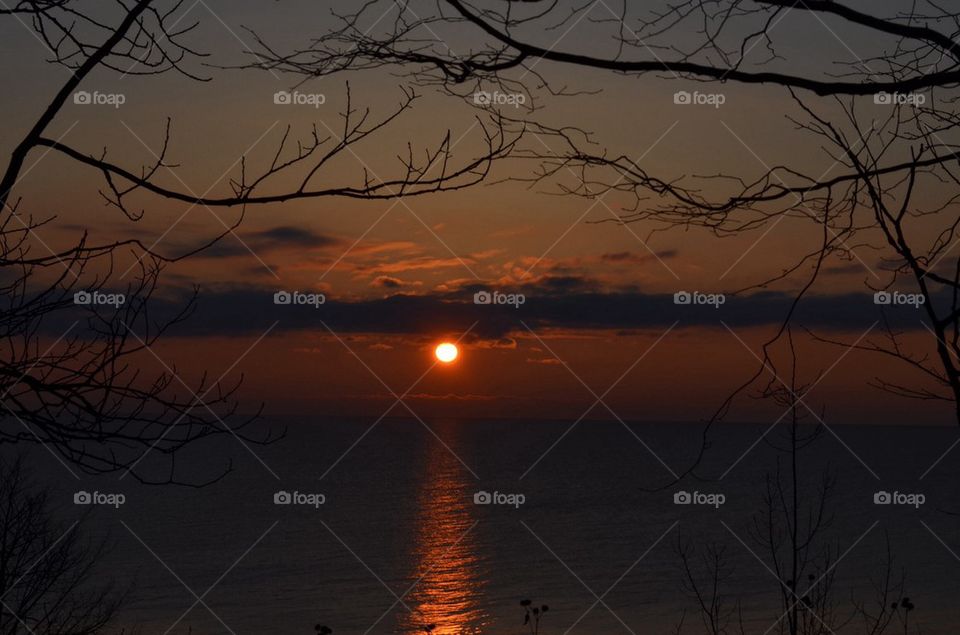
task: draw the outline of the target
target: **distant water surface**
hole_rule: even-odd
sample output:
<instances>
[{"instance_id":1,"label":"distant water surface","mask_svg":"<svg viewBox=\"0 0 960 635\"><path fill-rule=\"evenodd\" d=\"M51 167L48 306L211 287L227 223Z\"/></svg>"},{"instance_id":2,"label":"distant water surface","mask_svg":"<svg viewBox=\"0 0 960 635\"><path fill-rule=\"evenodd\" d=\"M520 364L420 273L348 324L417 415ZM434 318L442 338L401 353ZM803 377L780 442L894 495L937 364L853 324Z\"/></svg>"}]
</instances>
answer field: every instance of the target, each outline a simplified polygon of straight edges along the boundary
<instances>
[{"instance_id":1,"label":"distant water surface","mask_svg":"<svg viewBox=\"0 0 960 635\"><path fill-rule=\"evenodd\" d=\"M136 576L134 599L122 616L148 633L308 634L321 623L338 633L410 633L433 625L433 633L524 633L522 599L549 605L540 633L668 633L685 614L686 632L702 633L696 603L683 587L677 548L681 538L699 546L722 546L727 568L723 594L741 602L750 632L764 633L782 613L770 556L755 538L757 519L763 519L766 476L787 467L786 457L760 438L768 426L725 424L714 429L697 474L673 486L671 473L682 473L700 449L700 425L580 422L474 421L360 420L329 421L305 417L276 422L289 428L286 440L269 447L252 447L264 466L233 439L219 439L183 464L216 470L226 455L234 457L235 471L209 488L145 487L115 476L75 480L52 460L44 461L44 476L56 484L68 504L75 489L127 493L122 509L96 509L88 534L109 537L115 545L103 573L122 581ZM836 476L823 545L832 549L838 614L848 611L851 593L873 607L872 577L881 572L888 539L898 573L906 573L905 592L917 607L910 618L928 635L958 632L957 583L960 579L960 517L944 512L960 512L960 448L929 469L959 437L953 428L835 426L802 454L800 501L813 502L823 474ZM873 504L876 491L925 494L923 507ZM725 496L721 507L673 504L679 490ZM274 504L277 491L324 495L322 506ZM476 492L523 495L522 506L474 504ZM783 444L787 427L782 423L766 439ZM77 508L67 504L64 513L77 515ZM852 624L840 633L860 633Z\"/></svg>"}]
</instances>

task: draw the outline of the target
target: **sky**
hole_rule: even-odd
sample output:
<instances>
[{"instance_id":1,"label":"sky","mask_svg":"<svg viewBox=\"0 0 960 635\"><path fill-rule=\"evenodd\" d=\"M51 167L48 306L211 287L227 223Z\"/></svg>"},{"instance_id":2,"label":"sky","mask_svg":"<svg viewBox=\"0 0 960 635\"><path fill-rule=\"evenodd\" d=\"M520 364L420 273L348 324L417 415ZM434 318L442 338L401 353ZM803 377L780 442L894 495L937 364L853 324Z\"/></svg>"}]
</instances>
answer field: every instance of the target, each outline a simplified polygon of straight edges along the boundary
<instances>
[{"instance_id":1,"label":"sky","mask_svg":"<svg viewBox=\"0 0 960 635\"><path fill-rule=\"evenodd\" d=\"M486 183L461 191L378 201L327 198L248 207L238 228L205 252L167 267L155 304L160 314L182 304L193 285L199 288L197 312L154 351L183 377L243 375L245 404L267 403L267 414L577 419L704 420L757 368L760 344L775 332L803 278L796 274L769 288L741 291L783 271L819 242L807 218L791 218L740 236L720 237L699 229L608 222L635 203L629 195L615 191L598 200L557 194L572 175L533 185L522 180L535 169L529 160L507 160L495 165ZM198 193L227 194L242 154L251 173L269 163L287 126L295 139L338 134L349 85L354 108L369 109L371 118L388 116L403 97L404 78L386 69L313 79L296 90L324 96L320 106L274 104L275 91L294 89L299 77L225 68L250 59L251 27L280 48L302 45L333 23L313 2L210 2L184 3L183 23L199 22L188 39L211 56L187 63L206 83L175 74L149 78L99 71L82 86L85 91L125 95L122 106L67 104L47 135L138 170L161 148L166 120L171 120L170 169L158 172L159 183ZM723 106L676 106L674 91L713 88L660 77L629 78L542 63L541 72L596 94L557 98L540 95L538 120L588 129L609 153L630 155L651 171L675 178L732 171L755 176L786 161L825 175L838 168L818 144L786 118L798 112L782 89L723 84ZM875 322L885 316L921 352L934 343L910 306L878 310L870 288L887 279L881 252L857 248L855 258L831 261L796 318L805 380L816 383L809 404L836 423L949 423L949 409L895 398L870 386L877 376L905 378L905 370L887 359L813 341L806 329L850 342L875 336ZM53 154L41 156L16 189L30 212L56 218L37 238L52 249L70 244L85 230L93 241L135 237L169 255L185 253L234 225L241 210L192 206L144 194L135 196L144 218L133 222L102 203L100 175ZM326 186L361 183L364 174L395 175L409 142L419 154L451 134L454 160L465 160L483 148L476 108L423 86L420 98L392 124L326 165L314 182ZM0 68L3 85L18 87L0 105L0 148L9 151L67 75L24 25L4 21L0 49L19 60ZM825 37L807 59L848 59L853 49L870 47L854 33L839 41ZM586 21L563 37L564 47L609 50L612 43L594 36L602 25ZM733 420L770 421L782 413L776 405L748 398L728 415ZM805 30L825 28L801 16L782 34L784 51L803 52ZM281 291L324 294L317 307L275 305L273 295ZM431 350L443 339L461 343L461 358L451 366L436 366ZM674 293L726 294L721 306L677 306ZM474 304L474 294L493 291L524 296L520 306ZM51 337L70 320L49 325Z\"/></svg>"}]
</instances>

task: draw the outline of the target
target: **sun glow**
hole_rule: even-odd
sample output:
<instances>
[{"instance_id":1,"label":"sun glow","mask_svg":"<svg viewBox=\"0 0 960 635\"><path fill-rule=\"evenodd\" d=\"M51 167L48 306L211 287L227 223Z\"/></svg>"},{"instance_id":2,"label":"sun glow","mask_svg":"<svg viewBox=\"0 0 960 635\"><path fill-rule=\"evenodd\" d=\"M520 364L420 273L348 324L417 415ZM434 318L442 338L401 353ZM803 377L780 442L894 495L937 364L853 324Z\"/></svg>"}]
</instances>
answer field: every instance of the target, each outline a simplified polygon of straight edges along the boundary
<instances>
[{"instance_id":1,"label":"sun glow","mask_svg":"<svg viewBox=\"0 0 960 635\"><path fill-rule=\"evenodd\" d=\"M447 364L454 362L457 358L459 354L458 348L455 344L448 342L443 342L436 346L434 353L438 361Z\"/></svg>"}]
</instances>

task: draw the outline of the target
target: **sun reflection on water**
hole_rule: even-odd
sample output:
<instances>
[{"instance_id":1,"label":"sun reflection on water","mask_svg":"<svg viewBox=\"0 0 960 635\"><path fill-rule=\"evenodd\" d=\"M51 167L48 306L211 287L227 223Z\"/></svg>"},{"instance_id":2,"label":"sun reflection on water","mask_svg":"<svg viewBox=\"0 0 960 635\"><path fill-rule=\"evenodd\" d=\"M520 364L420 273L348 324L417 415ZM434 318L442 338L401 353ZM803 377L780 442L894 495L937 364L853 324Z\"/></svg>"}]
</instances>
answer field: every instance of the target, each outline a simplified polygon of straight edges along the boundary
<instances>
[{"instance_id":1,"label":"sun reflection on water","mask_svg":"<svg viewBox=\"0 0 960 635\"><path fill-rule=\"evenodd\" d=\"M428 632L438 635L481 633L487 617L480 607L479 596L483 586L479 573L480 564L476 548L475 523L469 503L472 478L454 457L440 443L431 442L425 464L425 472L418 498L419 515L413 552L418 565L410 584L416 583L405 601L413 612L401 611L400 632Z\"/></svg>"}]
</instances>

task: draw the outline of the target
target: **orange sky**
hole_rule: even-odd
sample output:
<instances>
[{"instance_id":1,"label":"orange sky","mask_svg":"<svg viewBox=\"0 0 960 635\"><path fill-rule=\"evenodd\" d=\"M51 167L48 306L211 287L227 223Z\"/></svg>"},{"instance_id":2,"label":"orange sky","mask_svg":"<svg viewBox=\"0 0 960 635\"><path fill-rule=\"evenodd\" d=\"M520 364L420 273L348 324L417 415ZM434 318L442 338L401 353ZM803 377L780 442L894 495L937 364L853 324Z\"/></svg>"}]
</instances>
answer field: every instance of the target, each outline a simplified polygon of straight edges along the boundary
<instances>
[{"instance_id":1,"label":"orange sky","mask_svg":"<svg viewBox=\"0 0 960 635\"><path fill-rule=\"evenodd\" d=\"M592 394L536 338L541 337L599 395L675 321L667 318L597 324L588 313L610 311L606 304L589 305L592 295L660 298L682 290L731 293L779 272L817 245L818 231L803 219L790 219L771 229L722 240L702 230L655 232L657 225L601 223L633 204L631 197L614 192L599 201L556 195L558 182L535 186L501 179L530 173L531 163L511 160L495 167L489 184L458 192L397 201L313 200L247 209L243 226L204 255L169 267L160 295L169 300L193 283L202 287L196 324L158 350L193 375L202 362L215 376L260 337L273 318L244 324L244 310L229 324L216 310L225 293L243 293L252 298L249 315L267 315L270 295L281 289L326 293L328 304L309 321L285 324L287 314L275 313L280 325L233 370L247 372L250 401L267 400L271 412L313 411L379 416L391 397L370 371L403 393L430 363L429 349L438 340L471 327L467 314L431 323L430 313L419 314L420 325L394 328L395 317L371 304L368 332L335 322L328 307L347 303L359 307L398 294L420 297L442 308L459 302L469 308L475 287L522 291L530 297L510 328L483 324L465 339L463 359L452 367L434 369L410 394L410 405L425 416L572 417L592 404ZM327 96L322 107L276 107L271 95L292 83L289 77L205 68L214 81L199 84L184 78L93 77L88 88L129 94L121 109L68 105L49 134L92 153L102 149L135 171L158 150L167 116L173 121L170 161L180 167L158 175L164 185L223 194L238 173L236 159L246 152L251 171L266 163L288 124L295 136L305 137L313 123L333 134L345 104L345 81L327 77L304 88ZM613 152L642 157L644 165L671 178L734 168L751 175L789 159L818 173L837 169L818 147L783 119L793 109L786 95L761 87L726 86L730 98L722 109L675 109L671 97L677 85L654 78L623 80L582 72L575 79L604 93L548 101L542 119L575 123L594 132ZM756 348L778 318L772 310L749 320L733 301L713 314L678 315L679 324L604 399L620 417L657 420L698 420L706 417L757 363L743 344ZM136 237L168 254L181 253L217 234L236 219L240 210L193 207L142 194L136 200L148 213L135 223L102 204L98 174L49 155L17 185L30 212L58 217L39 233L51 249L71 242L84 229L96 240ZM421 152L448 132L459 142L453 156L461 161L481 149L474 109L423 88L424 97L394 125L332 162L319 178L324 184L359 183L364 168L377 175L395 174L408 140ZM831 370L813 395L840 421L944 421L939 408L895 401L866 385L881 371L902 377L903 370L855 353ZM5 123L0 145L6 151L65 75L63 70L43 63L44 52L25 30L12 29L2 47L29 52L21 64L0 68L2 80L28 85L1 106ZM827 297L844 295L838 313L860 294L864 303L855 317L817 316L817 327L856 340L874 321L865 281L876 285L882 274L879 254L867 249L854 260L831 262L814 293ZM383 117L399 102L401 79L381 73L350 78L355 104ZM309 35L295 15L263 17L248 3L237 3L234 29L253 17L262 18L265 30L293 39ZM214 21L204 20L200 35L221 62L236 60L241 43ZM843 349L813 344L802 351L811 377L843 355ZM731 418L763 420L771 409L753 402ZM787 294L798 289L806 269L778 284L774 291ZM324 320L371 367L369 372L320 323ZM553 313L537 313L538 295L549 296ZM583 301L562 315L563 295ZM919 332L912 340L923 349L932 343ZM589 417L612 416L600 406ZM521 321L536 320L535 336ZM899 317L920 329L912 314Z\"/></svg>"}]
</instances>

